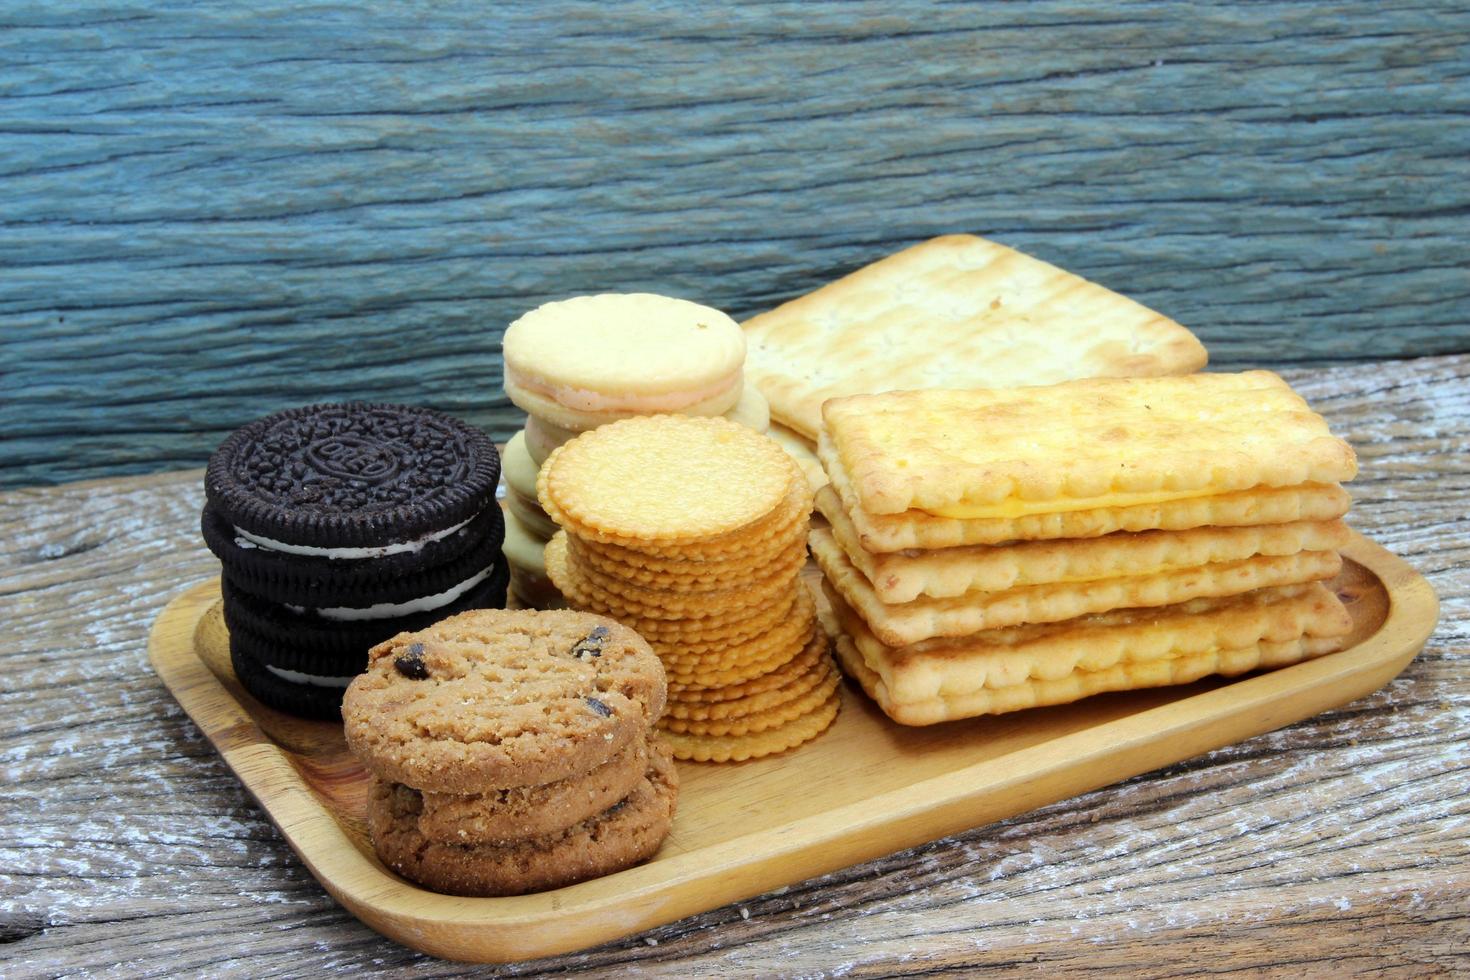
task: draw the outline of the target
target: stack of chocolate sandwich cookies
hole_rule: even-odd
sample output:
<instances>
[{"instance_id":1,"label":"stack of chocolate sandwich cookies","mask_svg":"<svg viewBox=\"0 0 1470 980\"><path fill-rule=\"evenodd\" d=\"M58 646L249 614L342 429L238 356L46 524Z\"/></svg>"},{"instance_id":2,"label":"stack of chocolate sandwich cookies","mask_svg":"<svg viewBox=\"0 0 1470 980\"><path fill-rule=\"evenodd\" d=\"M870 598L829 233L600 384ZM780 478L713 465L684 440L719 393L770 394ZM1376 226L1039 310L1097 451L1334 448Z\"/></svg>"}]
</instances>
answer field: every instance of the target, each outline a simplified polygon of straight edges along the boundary
<instances>
[{"instance_id":1,"label":"stack of chocolate sandwich cookies","mask_svg":"<svg viewBox=\"0 0 1470 980\"><path fill-rule=\"evenodd\" d=\"M221 561L224 608L235 674L250 693L271 707L307 717L336 718L344 688L366 666L368 649L388 637L463 609L504 606L508 574L501 553L503 522L494 498L500 463L494 444L484 433L442 413L400 405L354 403L319 405L290 410L250 423L227 438L209 461L202 529L206 543Z\"/></svg>"},{"instance_id":2,"label":"stack of chocolate sandwich cookies","mask_svg":"<svg viewBox=\"0 0 1470 980\"><path fill-rule=\"evenodd\" d=\"M895 392L828 400L819 452L832 482L817 499L832 528L813 532L811 544L842 632L837 641L840 659L893 719L912 725L1067 701L1102 692L1188 682L1200 677L1289 664L1339 648L1352 623L1340 600L1320 583L1339 571L1349 497L1339 484L1357 471L1353 451L1280 379L1266 371L1167 378L1085 381L1018 389Z\"/></svg>"},{"instance_id":3,"label":"stack of chocolate sandwich cookies","mask_svg":"<svg viewBox=\"0 0 1470 980\"><path fill-rule=\"evenodd\" d=\"M542 549L556 528L536 501L535 474L554 449L581 433L620 419L655 414L720 415L763 433L770 418L764 398L743 380L745 341L739 326L719 311L690 302L651 294L601 294L545 304L509 325L504 338L505 390L513 402L529 414L524 431L514 436L506 450L507 508L509 512L506 553L511 565L513 592L522 603L541 608L555 602L555 591L546 587Z\"/></svg>"},{"instance_id":4,"label":"stack of chocolate sandwich cookies","mask_svg":"<svg viewBox=\"0 0 1470 980\"><path fill-rule=\"evenodd\" d=\"M553 888L620 870L653 855L671 827L679 786L669 750L651 730L665 703L666 687L659 661L638 634L604 617L569 611L483 611L464 612L415 633L401 634L372 649L368 670L350 685L342 707L347 744L374 776L367 819L375 850L388 867L436 891L465 896L513 895Z\"/></svg>"},{"instance_id":5,"label":"stack of chocolate sandwich cookies","mask_svg":"<svg viewBox=\"0 0 1470 980\"><path fill-rule=\"evenodd\" d=\"M665 415L624 420L583 435L555 450L539 474L541 504L563 528L545 550L548 575L573 606L611 616L644 636L662 660L670 682L670 706L659 723L679 759L731 761L773 754L814 738L831 724L839 709L838 678L810 593L798 578L805 561L812 491L795 462L771 440L723 419Z\"/></svg>"}]
</instances>

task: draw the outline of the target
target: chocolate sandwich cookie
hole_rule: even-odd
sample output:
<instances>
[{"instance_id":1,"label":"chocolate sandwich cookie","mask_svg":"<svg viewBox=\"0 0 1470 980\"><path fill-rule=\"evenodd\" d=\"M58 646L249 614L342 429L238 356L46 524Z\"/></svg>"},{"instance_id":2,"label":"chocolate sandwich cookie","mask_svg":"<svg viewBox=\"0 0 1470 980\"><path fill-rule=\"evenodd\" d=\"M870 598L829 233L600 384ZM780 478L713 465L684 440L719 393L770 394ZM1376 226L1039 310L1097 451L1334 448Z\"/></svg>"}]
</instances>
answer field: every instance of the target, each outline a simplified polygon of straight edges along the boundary
<instances>
[{"instance_id":1,"label":"chocolate sandwich cookie","mask_svg":"<svg viewBox=\"0 0 1470 980\"><path fill-rule=\"evenodd\" d=\"M316 405L284 411L244 426L226 439L209 461L204 482L208 503L242 535L307 557L376 558L411 549L470 522L492 502L501 464L492 439L481 431L447 415L422 408L390 404L352 403Z\"/></svg>"},{"instance_id":2,"label":"chocolate sandwich cookie","mask_svg":"<svg viewBox=\"0 0 1470 980\"><path fill-rule=\"evenodd\" d=\"M392 559L328 559L287 555L259 557L249 549L228 545L214 537L220 522L211 520L207 509L203 521L206 542L222 560L223 574L240 589L266 600L289 606L317 608L360 608L383 605L422 604L433 597L462 594L482 581L501 553L503 525L499 507L493 503L488 508L495 516L480 519L482 531L471 547L447 561L413 571L396 571Z\"/></svg>"},{"instance_id":3,"label":"chocolate sandwich cookie","mask_svg":"<svg viewBox=\"0 0 1470 980\"><path fill-rule=\"evenodd\" d=\"M378 778L437 793L475 794L566 779L600 766L644 734L663 711L666 695L665 671L647 643L636 633L610 619L579 612L480 610L448 618L419 633L399 635L372 649L367 670L350 684L342 708L348 747Z\"/></svg>"},{"instance_id":4,"label":"chocolate sandwich cookie","mask_svg":"<svg viewBox=\"0 0 1470 980\"><path fill-rule=\"evenodd\" d=\"M470 609L504 608L509 580L508 568L502 558L491 568L483 581L444 605L380 619L352 620L327 619L310 608L295 610L260 598L240 589L227 578L221 581L226 623L231 632L246 631L260 639L260 648L278 650L265 661L286 668L328 673L348 657L357 663L356 673L366 664L367 650L398 633L420 630L444 618Z\"/></svg>"},{"instance_id":5,"label":"chocolate sandwich cookie","mask_svg":"<svg viewBox=\"0 0 1470 980\"><path fill-rule=\"evenodd\" d=\"M201 528L206 545L220 559L226 575L251 593L281 603L313 606L346 605L371 592L377 601L401 601L442 592L489 566L504 534L503 512L492 500L469 522L440 537L431 537L404 550L348 549L355 557L331 557L276 549L234 527L210 504L202 512Z\"/></svg>"},{"instance_id":6,"label":"chocolate sandwich cookie","mask_svg":"<svg viewBox=\"0 0 1470 980\"><path fill-rule=\"evenodd\" d=\"M318 675L269 667L260 661L250 635L231 632L230 637L231 662L237 679L250 694L267 706L300 717L330 720L339 718L342 696L352 676Z\"/></svg>"}]
</instances>

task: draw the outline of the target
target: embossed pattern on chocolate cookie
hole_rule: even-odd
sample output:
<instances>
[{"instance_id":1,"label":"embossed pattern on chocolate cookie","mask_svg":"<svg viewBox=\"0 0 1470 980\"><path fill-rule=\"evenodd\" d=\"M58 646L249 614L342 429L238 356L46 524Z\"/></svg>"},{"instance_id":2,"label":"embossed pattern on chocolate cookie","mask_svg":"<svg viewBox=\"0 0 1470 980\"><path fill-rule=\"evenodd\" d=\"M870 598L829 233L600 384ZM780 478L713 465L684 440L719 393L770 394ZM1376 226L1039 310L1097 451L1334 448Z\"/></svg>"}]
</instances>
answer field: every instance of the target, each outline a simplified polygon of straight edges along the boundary
<instances>
[{"instance_id":1,"label":"embossed pattern on chocolate cookie","mask_svg":"<svg viewBox=\"0 0 1470 980\"><path fill-rule=\"evenodd\" d=\"M563 780L605 763L648 729L664 709L666 687L662 666L646 642L633 631L607 618L570 611L477 610L453 616L417 633L399 635L370 650L368 670L350 685L342 705L345 731L350 749L380 778L434 793L471 794ZM395 665L409 650L422 668L405 673Z\"/></svg>"},{"instance_id":2,"label":"embossed pattern on chocolate cookie","mask_svg":"<svg viewBox=\"0 0 1470 980\"><path fill-rule=\"evenodd\" d=\"M247 425L230 436L212 456L204 479L208 501L232 524L253 533L292 544L365 547L388 544L441 530L471 518L484 507L499 478L499 459L492 440L481 431L447 415L420 408L390 404L352 403L316 405L285 411Z\"/></svg>"}]
</instances>

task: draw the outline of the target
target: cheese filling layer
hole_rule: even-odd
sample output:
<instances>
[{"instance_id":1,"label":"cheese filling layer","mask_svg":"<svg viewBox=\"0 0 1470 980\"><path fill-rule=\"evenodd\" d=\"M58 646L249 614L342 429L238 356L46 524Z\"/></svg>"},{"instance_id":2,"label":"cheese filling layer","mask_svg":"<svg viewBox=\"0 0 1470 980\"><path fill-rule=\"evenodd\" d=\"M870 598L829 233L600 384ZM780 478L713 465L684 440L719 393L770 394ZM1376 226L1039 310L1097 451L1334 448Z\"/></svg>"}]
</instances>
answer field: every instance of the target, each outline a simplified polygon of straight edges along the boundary
<instances>
[{"instance_id":1,"label":"cheese filling layer","mask_svg":"<svg viewBox=\"0 0 1470 980\"><path fill-rule=\"evenodd\" d=\"M1216 492L1191 490L1126 493L1113 493L1089 498L1068 498L1034 501L1011 498L995 502L960 504L924 509L925 513L938 517L956 519L1010 519L1034 515L1119 508L1218 496Z\"/></svg>"}]
</instances>

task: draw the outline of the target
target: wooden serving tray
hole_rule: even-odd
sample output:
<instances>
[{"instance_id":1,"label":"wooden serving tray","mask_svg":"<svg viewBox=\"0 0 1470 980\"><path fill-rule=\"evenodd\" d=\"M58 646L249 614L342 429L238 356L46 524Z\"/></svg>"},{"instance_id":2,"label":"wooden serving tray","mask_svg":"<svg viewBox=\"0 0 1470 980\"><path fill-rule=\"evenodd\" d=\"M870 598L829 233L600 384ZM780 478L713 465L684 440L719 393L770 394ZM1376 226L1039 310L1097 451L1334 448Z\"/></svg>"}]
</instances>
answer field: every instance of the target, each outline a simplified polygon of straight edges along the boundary
<instances>
[{"instance_id":1,"label":"wooden serving tray","mask_svg":"<svg viewBox=\"0 0 1470 980\"><path fill-rule=\"evenodd\" d=\"M327 891L369 926L408 946L449 959L501 963L556 954L618 938L830 871L1039 807L1289 724L1373 692L1399 673L1422 647L1438 619L1438 602L1428 582L1390 552L1355 534L1342 575L1333 583L1355 618L1351 648L1263 675L1091 698L1074 704L919 728L896 726L850 684L836 725L816 742L779 756L735 765L681 764L682 789L674 829L655 858L640 866L597 880L527 897L466 899L433 894L396 877L375 858L364 829L367 775L346 750L339 724L296 720L264 707L243 691L231 673L217 581L198 584L169 603L152 628L148 653L156 671Z\"/></svg>"}]
</instances>

